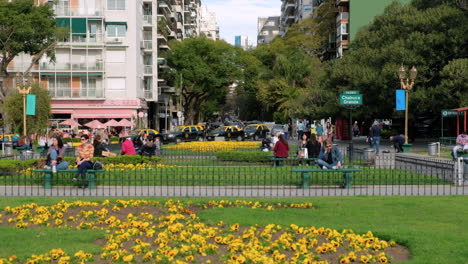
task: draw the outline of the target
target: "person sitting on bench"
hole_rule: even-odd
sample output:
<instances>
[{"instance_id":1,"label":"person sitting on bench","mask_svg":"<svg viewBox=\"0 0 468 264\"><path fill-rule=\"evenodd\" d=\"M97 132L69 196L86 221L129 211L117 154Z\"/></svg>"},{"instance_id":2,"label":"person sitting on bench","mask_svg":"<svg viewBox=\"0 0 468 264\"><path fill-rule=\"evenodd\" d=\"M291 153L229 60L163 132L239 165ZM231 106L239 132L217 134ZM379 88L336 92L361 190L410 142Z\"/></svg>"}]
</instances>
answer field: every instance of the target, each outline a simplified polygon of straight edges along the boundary
<instances>
[{"instance_id":1,"label":"person sitting on bench","mask_svg":"<svg viewBox=\"0 0 468 264\"><path fill-rule=\"evenodd\" d=\"M67 161L63 160L63 154L65 150L63 142L61 138L62 137L57 136L52 139L52 146L49 148L47 158L47 164L45 168L52 169L53 174L54 173L58 170L63 170L68 168L69 164Z\"/></svg>"},{"instance_id":2,"label":"person sitting on bench","mask_svg":"<svg viewBox=\"0 0 468 264\"><path fill-rule=\"evenodd\" d=\"M455 160L458 158L458 153L456 153L460 150L461 151L468 151L468 131L466 131L457 136L456 141L456 145L453 149L453 156Z\"/></svg>"},{"instance_id":3,"label":"person sitting on bench","mask_svg":"<svg viewBox=\"0 0 468 264\"><path fill-rule=\"evenodd\" d=\"M89 136L85 134L84 134L80 136L81 141L81 145L78 147L77 152L77 156L76 160L78 167L78 171L77 175L73 178L73 181L77 181L77 177L81 174L82 183L83 184L78 187L81 188L87 188L86 174L88 169L90 169L93 167L92 158L93 160L94 149L93 145L89 144Z\"/></svg>"},{"instance_id":4,"label":"person sitting on bench","mask_svg":"<svg viewBox=\"0 0 468 264\"><path fill-rule=\"evenodd\" d=\"M337 169L342 168L343 161L342 160L342 155L338 147L334 146L331 140L325 140L323 146L321 150L318 158L317 163L322 169Z\"/></svg>"}]
</instances>

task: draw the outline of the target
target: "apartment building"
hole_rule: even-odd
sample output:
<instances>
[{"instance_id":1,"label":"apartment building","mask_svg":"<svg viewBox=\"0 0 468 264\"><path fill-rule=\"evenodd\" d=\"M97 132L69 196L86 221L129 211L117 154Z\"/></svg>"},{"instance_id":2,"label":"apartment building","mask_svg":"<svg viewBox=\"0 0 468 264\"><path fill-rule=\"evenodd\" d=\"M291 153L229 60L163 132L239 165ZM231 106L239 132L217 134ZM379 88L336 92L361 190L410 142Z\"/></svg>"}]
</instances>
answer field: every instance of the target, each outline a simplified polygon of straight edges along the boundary
<instances>
[{"instance_id":1,"label":"apartment building","mask_svg":"<svg viewBox=\"0 0 468 264\"><path fill-rule=\"evenodd\" d=\"M172 39L182 39L200 34L199 24L200 0L57 0L53 1L39 0L39 4L52 1L56 17L57 27L67 28L69 33L55 48L55 63L45 56L40 59L38 64L34 66L32 72L43 88L48 89L52 98L52 119L57 122L71 117L82 124L95 118L103 122L112 119L130 119L135 125L139 124L160 130L169 128L170 123L179 123L181 115L176 103L178 95L175 88L168 85L161 75L168 68L162 56L169 48L168 41ZM10 72L23 72L32 60L28 55L20 55L9 66Z\"/></svg>"},{"instance_id":2,"label":"apartment building","mask_svg":"<svg viewBox=\"0 0 468 264\"><path fill-rule=\"evenodd\" d=\"M311 16L313 11L313 0L281 0L282 2L281 8L280 25L280 35L284 35L287 31L290 26L295 23L299 23L303 20Z\"/></svg>"},{"instance_id":3,"label":"apartment building","mask_svg":"<svg viewBox=\"0 0 468 264\"><path fill-rule=\"evenodd\" d=\"M218 40L220 39L219 28L216 18L216 13L212 12L209 11L206 5L202 5L201 7L200 14L200 34L205 36L213 40Z\"/></svg>"},{"instance_id":4,"label":"apartment building","mask_svg":"<svg viewBox=\"0 0 468 264\"><path fill-rule=\"evenodd\" d=\"M258 19L257 32L257 45L265 43L270 43L275 37L279 35L280 27L280 17L278 16L274 16L270 17L259 17Z\"/></svg>"},{"instance_id":5,"label":"apartment building","mask_svg":"<svg viewBox=\"0 0 468 264\"><path fill-rule=\"evenodd\" d=\"M253 47L253 44L249 37L250 36L244 35L239 35L234 37L234 46L240 47L245 50L247 50Z\"/></svg>"}]
</instances>

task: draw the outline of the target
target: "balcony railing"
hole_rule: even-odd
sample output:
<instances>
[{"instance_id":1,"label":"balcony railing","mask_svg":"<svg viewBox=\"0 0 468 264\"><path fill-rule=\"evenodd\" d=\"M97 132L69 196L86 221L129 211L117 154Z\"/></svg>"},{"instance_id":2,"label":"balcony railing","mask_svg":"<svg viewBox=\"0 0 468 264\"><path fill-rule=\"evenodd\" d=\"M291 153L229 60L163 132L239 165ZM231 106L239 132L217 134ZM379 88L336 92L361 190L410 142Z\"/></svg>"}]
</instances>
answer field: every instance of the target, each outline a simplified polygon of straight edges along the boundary
<instances>
[{"instance_id":1,"label":"balcony railing","mask_svg":"<svg viewBox=\"0 0 468 264\"><path fill-rule=\"evenodd\" d=\"M143 18L144 24L151 25L152 23L152 15L144 15Z\"/></svg>"},{"instance_id":2,"label":"balcony railing","mask_svg":"<svg viewBox=\"0 0 468 264\"><path fill-rule=\"evenodd\" d=\"M49 93L51 97L56 98L104 98L104 91L102 87L99 87L87 89L86 88L82 89L59 88L50 87L49 88Z\"/></svg>"},{"instance_id":3,"label":"balcony railing","mask_svg":"<svg viewBox=\"0 0 468 264\"><path fill-rule=\"evenodd\" d=\"M68 9L55 9L54 12L56 16L103 16L103 12L101 10L97 10L93 11L84 9L82 10L76 11L72 11Z\"/></svg>"},{"instance_id":4,"label":"balcony railing","mask_svg":"<svg viewBox=\"0 0 468 264\"><path fill-rule=\"evenodd\" d=\"M103 69L103 64L101 63L55 63L57 64L48 63L50 64L44 63L40 65L40 70L45 71L72 71L70 70L78 71L102 71Z\"/></svg>"},{"instance_id":5,"label":"balcony railing","mask_svg":"<svg viewBox=\"0 0 468 264\"><path fill-rule=\"evenodd\" d=\"M152 44L152 40L143 40L141 43L142 48L146 50L151 50L153 45Z\"/></svg>"},{"instance_id":6,"label":"balcony railing","mask_svg":"<svg viewBox=\"0 0 468 264\"><path fill-rule=\"evenodd\" d=\"M152 100L153 98L153 92L150 90L145 90L144 93L144 98L148 100Z\"/></svg>"},{"instance_id":7,"label":"balcony railing","mask_svg":"<svg viewBox=\"0 0 468 264\"><path fill-rule=\"evenodd\" d=\"M144 65L144 74L151 75L149 74L153 74L153 66L151 65Z\"/></svg>"},{"instance_id":8,"label":"balcony railing","mask_svg":"<svg viewBox=\"0 0 468 264\"><path fill-rule=\"evenodd\" d=\"M65 39L60 39L59 42L74 43L94 43L98 44L103 42L103 34L91 33L86 34L88 35L74 35L65 37Z\"/></svg>"}]
</instances>

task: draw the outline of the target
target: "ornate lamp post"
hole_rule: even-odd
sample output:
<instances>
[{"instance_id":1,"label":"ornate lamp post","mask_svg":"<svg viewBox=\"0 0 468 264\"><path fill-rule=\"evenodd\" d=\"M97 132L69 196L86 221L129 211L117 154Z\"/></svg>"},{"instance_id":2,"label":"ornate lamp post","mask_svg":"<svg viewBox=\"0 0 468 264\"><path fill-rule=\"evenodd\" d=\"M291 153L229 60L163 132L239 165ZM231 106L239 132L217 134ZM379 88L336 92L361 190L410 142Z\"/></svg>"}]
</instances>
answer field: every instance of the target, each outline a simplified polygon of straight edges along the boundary
<instances>
[{"instance_id":1,"label":"ornate lamp post","mask_svg":"<svg viewBox=\"0 0 468 264\"><path fill-rule=\"evenodd\" d=\"M31 89L31 83L28 78L30 76L26 76L26 81L25 79L25 75L22 75L21 78L21 82L18 82L17 83L17 87L16 87L19 93L22 94L23 98L23 135L27 136L26 113L26 95L29 94L29 93ZM19 73L17 76L20 77ZM20 83L22 84L20 85L18 85Z\"/></svg>"},{"instance_id":2,"label":"ornate lamp post","mask_svg":"<svg viewBox=\"0 0 468 264\"><path fill-rule=\"evenodd\" d=\"M405 94L406 105L405 110L405 145L408 145L408 103L409 91L413 88L417 74L417 69L413 66L411 70L410 71L410 75L408 79L407 77L407 73L405 67L402 65L399 70L399 77L401 85L401 88L406 91Z\"/></svg>"}]
</instances>

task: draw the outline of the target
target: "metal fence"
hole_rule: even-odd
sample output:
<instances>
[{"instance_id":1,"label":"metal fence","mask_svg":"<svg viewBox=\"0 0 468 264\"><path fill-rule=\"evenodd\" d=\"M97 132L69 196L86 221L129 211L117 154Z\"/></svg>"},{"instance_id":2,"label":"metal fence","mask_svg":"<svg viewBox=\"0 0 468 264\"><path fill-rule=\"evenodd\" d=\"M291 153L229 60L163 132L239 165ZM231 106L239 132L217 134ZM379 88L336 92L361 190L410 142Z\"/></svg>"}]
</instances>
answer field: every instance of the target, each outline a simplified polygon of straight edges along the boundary
<instances>
[{"instance_id":1,"label":"metal fence","mask_svg":"<svg viewBox=\"0 0 468 264\"><path fill-rule=\"evenodd\" d=\"M96 188L79 189L80 182L71 181L76 172L59 172L52 175L52 189L45 189L45 176L43 172L33 172L33 168L20 165L5 168L0 171L0 196L128 196L141 197L145 196L174 197L297 197L322 196L384 195L468 195L468 165L465 160L454 161L410 154L381 153L377 155L366 149L340 145L346 167L361 169L351 175L351 188L343 188L345 181L350 175L343 172L332 170L319 170L309 173L308 188L304 188L304 179L303 174L292 169L318 168L313 161L306 161L295 157L296 151L291 149L291 158L274 167L271 153L264 153L259 149L251 149L233 150L249 155L245 160L234 153L226 153L210 151L203 152L186 150L163 149L161 161L156 164L117 164L104 161L105 171L96 175Z\"/></svg>"}]
</instances>

